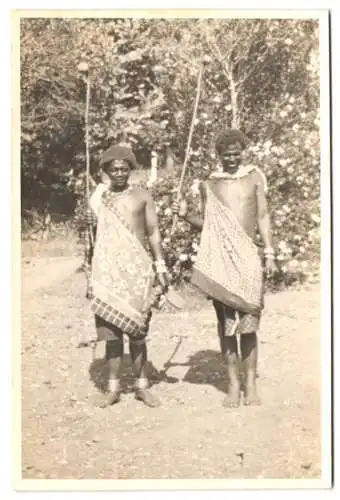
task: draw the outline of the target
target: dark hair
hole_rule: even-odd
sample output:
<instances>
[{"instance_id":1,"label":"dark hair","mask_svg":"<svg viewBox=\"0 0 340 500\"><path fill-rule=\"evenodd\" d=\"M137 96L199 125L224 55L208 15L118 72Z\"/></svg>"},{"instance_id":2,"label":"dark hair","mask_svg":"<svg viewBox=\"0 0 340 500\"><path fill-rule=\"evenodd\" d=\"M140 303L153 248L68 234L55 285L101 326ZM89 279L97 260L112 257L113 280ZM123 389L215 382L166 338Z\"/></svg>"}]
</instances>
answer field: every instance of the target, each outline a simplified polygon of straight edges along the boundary
<instances>
[{"instance_id":1,"label":"dark hair","mask_svg":"<svg viewBox=\"0 0 340 500\"><path fill-rule=\"evenodd\" d=\"M228 146L233 144L240 143L243 148L245 148L247 144L247 140L244 134L240 130L236 129L228 129L220 134L217 138L215 144L215 148L217 153L221 154Z\"/></svg>"},{"instance_id":2,"label":"dark hair","mask_svg":"<svg viewBox=\"0 0 340 500\"><path fill-rule=\"evenodd\" d=\"M105 166L113 160L122 160L126 161L129 165L131 169L138 168L138 164L135 156L131 149L124 146L116 145L112 146L103 153L101 158L100 165L104 170Z\"/></svg>"}]
</instances>

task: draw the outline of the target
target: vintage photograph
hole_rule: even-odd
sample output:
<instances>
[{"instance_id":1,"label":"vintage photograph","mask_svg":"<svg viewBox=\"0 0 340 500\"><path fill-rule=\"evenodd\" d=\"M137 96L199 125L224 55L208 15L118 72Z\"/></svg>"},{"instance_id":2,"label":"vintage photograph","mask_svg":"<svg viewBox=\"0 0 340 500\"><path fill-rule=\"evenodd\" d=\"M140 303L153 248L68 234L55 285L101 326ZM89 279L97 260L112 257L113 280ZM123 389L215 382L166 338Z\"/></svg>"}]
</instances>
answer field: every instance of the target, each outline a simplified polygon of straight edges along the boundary
<instances>
[{"instance_id":1,"label":"vintage photograph","mask_svg":"<svg viewBox=\"0 0 340 500\"><path fill-rule=\"evenodd\" d=\"M327 12L265 14L261 11L236 16L230 11L171 16L159 12L142 16L123 13L61 16L51 11L50 16L16 12L20 97L18 105L20 144L21 237L21 328L17 335L20 378L17 382L20 425L17 478L21 489L40 488L55 489L67 479L83 485L109 482L119 489L127 482L165 480L214 480L227 489L229 479L264 487L267 481L294 481L316 486L328 478L332 455L324 456L323 446L330 450L331 419L323 419L325 391L330 390L330 366L323 366L323 353L330 349L331 332L323 332L322 309L322 282L331 278L321 273L323 204L328 208L331 201L323 196L330 178L329 158L322 158L322 144L329 148L329 136L321 131L324 117L329 120L329 109L322 107L322 70L321 35L328 30Z\"/></svg>"}]
</instances>

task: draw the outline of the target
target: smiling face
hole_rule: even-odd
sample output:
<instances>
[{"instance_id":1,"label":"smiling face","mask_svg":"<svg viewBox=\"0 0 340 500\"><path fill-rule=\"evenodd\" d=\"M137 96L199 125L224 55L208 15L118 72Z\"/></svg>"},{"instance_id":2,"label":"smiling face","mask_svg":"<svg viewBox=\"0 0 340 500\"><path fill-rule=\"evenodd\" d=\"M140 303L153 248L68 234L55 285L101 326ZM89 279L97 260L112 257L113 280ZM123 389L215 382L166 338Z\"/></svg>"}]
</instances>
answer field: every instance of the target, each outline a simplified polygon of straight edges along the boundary
<instances>
[{"instance_id":1,"label":"smiling face","mask_svg":"<svg viewBox=\"0 0 340 500\"><path fill-rule=\"evenodd\" d=\"M236 172L241 164L243 148L240 143L236 143L226 146L219 154L220 160L222 164L223 170L232 173Z\"/></svg>"},{"instance_id":2,"label":"smiling face","mask_svg":"<svg viewBox=\"0 0 340 500\"><path fill-rule=\"evenodd\" d=\"M107 175L110 181L111 189L120 191L127 187L131 169L129 163L123 160L112 160L103 170Z\"/></svg>"}]
</instances>

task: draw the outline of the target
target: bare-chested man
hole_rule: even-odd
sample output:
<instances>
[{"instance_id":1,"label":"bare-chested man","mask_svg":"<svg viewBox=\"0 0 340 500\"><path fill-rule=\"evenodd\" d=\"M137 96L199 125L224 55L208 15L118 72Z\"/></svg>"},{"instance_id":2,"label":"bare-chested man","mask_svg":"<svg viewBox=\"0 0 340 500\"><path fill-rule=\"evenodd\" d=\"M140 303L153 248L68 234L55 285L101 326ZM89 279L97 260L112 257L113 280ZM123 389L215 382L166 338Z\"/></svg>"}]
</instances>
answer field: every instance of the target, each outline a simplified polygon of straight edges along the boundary
<instances>
[{"instance_id":1,"label":"bare-chested man","mask_svg":"<svg viewBox=\"0 0 340 500\"><path fill-rule=\"evenodd\" d=\"M148 382L145 370L147 358L146 337L151 316L151 305L155 299L153 288L155 273L163 291L167 289L167 281L165 263L162 256L161 241L154 202L149 192L145 189L129 186L130 170L136 166L135 156L129 148L121 146L113 146L103 154L100 166L109 179L109 184L99 184L90 201L91 210L87 217L87 222L93 222L93 211L96 216L96 238L92 266L92 276L93 298L91 307L94 312L98 340L106 340L106 356L109 367L109 392L101 406L106 406L118 403L120 396L120 388L119 377L124 348L123 333L128 335L132 364L136 378L136 398L151 407L159 406L160 402L148 389ZM154 258L153 263L145 249L148 245Z\"/></svg>"},{"instance_id":2,"label":"bare-chested man","mask_svg":"<svg viewBox=\"0 0 340 500\"><path fill-rule=\"evenodd\" d=\"M258 350L257 345L257 335L263 304L263 286L262 265L258 249L254 244L257 228L264 243L265 268L269 276L276 270L272 245L270 221L266 197L267 186L265 176L256 166L241 166L241 156L246 144L245 136L239 130L229 129L216 140L216 150L220 160L219 171L212 173L206 182L201 182L202 216L188 215L187 201L183 200L174 206L175 211L193 226L202 230L200 247L193 273L192 282L212 299L216 311L221 348L222 353L227 363L228 377L228 389L224 405L228 407L237 407L240 403L240 385L237 338L235 334L240 333L240 351L245 370L245 384L244 405L261 404L256 389L256 379Z\"/></svg>"}]
</instances>

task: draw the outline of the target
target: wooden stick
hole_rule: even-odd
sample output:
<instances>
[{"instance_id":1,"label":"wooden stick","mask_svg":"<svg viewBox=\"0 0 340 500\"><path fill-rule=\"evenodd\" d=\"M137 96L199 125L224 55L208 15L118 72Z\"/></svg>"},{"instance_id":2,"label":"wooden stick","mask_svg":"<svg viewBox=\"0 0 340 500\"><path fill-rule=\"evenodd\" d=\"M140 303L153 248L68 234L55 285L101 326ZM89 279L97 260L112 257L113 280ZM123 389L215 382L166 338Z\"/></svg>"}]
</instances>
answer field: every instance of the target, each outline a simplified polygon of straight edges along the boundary
<instances>
[{"instance_id":1,"label":"wooden stick","mask_svg":"<svg viewBox=\"0 0 340 500\"><path fill-rule=\"evenodd\" d=\"M85 135L86 157L86 193L87 203L89 206L90 194L90 159L89 136L89 118L90 96L90 80L89 75L87 75L86 84L86 96L85 119ZM94 243L94 237L91 225L89 228L89 233L91 245L95 244Z\"/></svg>"},{"instance_id":2,"label":"wooden stick","mask_svg":"<svg viewBox=\"0 0 340 500\"><path fill-rule=\"evenodd\" d=\"M200 94L204 64L202 63L199 71L197 87L196 97L194 109L190 129L187 144L184 162L182 168L181 175L177 191L177 196L176 201L179 202L181 195L182 188L188 161L190 154L190 149L193 132L195 124L196 117L198 106ZM171 236L174 233L178 218L177 213L174 218L172 227L171 232Z\"/></svg>"},{"instance_id":3,"label":"wooden stick","mask_svg":"<svg viewBox=\"0 0 340 500\"><path fill-rule=\"evenodd\" d=\"M89 197L90 169L90 165L89 142L89 116L90 94L90 82L89 75L86 80L86 96L85 119L85 135L86 157L86 193L87 201L89 201Z\"/></svg>"}]
</instances>

